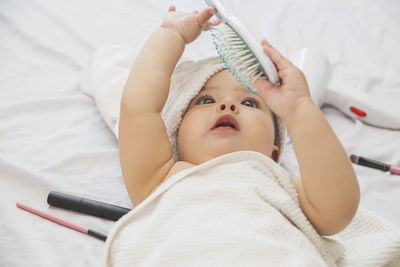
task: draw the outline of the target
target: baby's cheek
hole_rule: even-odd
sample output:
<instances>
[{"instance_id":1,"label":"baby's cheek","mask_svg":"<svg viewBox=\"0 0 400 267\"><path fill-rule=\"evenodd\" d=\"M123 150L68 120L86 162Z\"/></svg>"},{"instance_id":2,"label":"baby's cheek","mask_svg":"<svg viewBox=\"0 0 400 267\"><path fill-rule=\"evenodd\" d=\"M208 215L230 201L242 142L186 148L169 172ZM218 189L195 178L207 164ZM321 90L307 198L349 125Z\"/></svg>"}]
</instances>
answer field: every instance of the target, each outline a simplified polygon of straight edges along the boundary
<instances>
[{"instance_id":1,"label":"baby's cheek","mask_svg":"<svg viewBox=\"0 0 400 267\"><path fill-rule=\"evenodd\" d=\"M258 116L254 116L255 120L255 123L261 127L261 126L267 130L271 128L273 129L273 121L272 116L268 115L263 112L261 114L261 112L256 115Z\"/></svg>"},{"instance_id":2,"label":"baby's cheek","mask_svg":"<svg viewBox=\"0 0 400 267\"><path fill-rule=\"evenodd\" d=\"M178 131L178 151L184 151L185 147L189 144L195 145L194 144L194 142L197 138L196 137L198 131L199 123L196 123L196 119L198 120L195 115L196 114L186 114L182 121Z\"/></svg>"},{"instance_id":3,"label":"baby's cheek","mask_svg":"<svg viewBox=\"0 0 400 267\"><path fill-rule=\"evenodd\" d=\"M273 119L268 116L262 115L264 116L255 116L255 118L254 122L256 134L261 140L262 141L267 141L268 143L273 142L274 128L274 126Z\"/></svg>"}]
</instances>

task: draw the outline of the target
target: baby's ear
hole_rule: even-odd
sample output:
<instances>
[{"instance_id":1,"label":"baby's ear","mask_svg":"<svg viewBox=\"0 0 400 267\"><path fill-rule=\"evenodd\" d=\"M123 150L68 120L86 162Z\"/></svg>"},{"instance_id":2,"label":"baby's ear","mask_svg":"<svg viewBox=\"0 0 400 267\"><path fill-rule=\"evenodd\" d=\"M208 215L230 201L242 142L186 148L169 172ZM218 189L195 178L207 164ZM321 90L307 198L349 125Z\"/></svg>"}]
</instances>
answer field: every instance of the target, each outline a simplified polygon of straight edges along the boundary
<instances>
[{"instance_id":1,"label":"baby's ear","mask_svg":"<svg viewBox=\"0 0 400 267\"><path fill-rule=\"evenodd\" d=\"M271 154L271 158L276 162L277 162L280 154L280 151L278 146L274 145L274 146L273 150Z\"/></svg>"}]
</instances>

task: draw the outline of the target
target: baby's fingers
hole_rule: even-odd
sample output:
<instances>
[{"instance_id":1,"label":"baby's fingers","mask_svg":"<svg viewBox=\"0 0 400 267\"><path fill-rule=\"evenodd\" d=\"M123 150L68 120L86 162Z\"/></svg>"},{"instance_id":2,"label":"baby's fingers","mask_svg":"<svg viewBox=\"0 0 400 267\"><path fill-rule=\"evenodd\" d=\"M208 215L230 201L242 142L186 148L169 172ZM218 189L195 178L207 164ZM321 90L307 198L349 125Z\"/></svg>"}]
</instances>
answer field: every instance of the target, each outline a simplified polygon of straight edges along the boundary
<instances>
[{"instance_id":1,"label":"baby's fingers","mask_svg":"<svg viewBox=\"0 0 400 267\"><path fill-rule=\"evenodd\" d=\"M216 26L220 24L222 22L218 19L214 19L216 20L213 20L209 22L209 26Z\"/></svg>"},{"instance_id":2,"label":"baby's fingers","mask_svg":"<svg viewBox=\"0 0 400 267\"><path fill-rule=\"evenodd\" d=\"M202 29L205 31L209 30L210 28L210 26L216 26L220 24L222 22L218 19L216 19L211 21L210 21L205 24L204 24Z\"/></svg>"},{"instance_id":3,"label":"baby's fingers","mask_svg":"<svg viewBox=\"0 0 400 267\"><path fill-rule=\"evenodd\" d=\"M199 13L195 15L195 20L198 25L199 26L201 27L208 22L209 19L214 15L216 11L215 7L208 7Z\"/></svg>"},{"instance_id":4,"label":"baby's fingers","mask_svg":"<svg viewBox=\"0 0 400 267\"><path fill-rule=\"evenodd\" d=\"M277 67L279 71L292 67L292 65L290 61L281 55L279 51L277 50L270 44L264 39L263 39L261 43L263 45L263 49L266 54L270 57L273 62Z\"/></svg>"}]
</instances>

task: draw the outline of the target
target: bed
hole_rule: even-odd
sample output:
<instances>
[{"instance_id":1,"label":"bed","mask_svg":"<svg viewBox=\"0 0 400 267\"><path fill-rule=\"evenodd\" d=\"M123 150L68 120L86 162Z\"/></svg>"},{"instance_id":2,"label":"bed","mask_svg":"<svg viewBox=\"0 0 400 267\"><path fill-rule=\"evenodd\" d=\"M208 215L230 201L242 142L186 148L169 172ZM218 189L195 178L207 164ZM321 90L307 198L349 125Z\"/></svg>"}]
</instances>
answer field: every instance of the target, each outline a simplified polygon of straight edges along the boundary
<instances>
[{"instance_id":1,"label":"bed","mask_svg":"<svg viewBox=\"0 0 400 267\"><path fill-rule=\"evenodd\" d=\"M49 206L46 201L49 191L57 191L132 208L123 180L119 163L117 140L100 115L95 101L80 89L80 72L97 49L109 45L125 46L139 49L153 29L159 25L170 3L165 0L72 1L8 0L0 3L0 213L0 266L100 266L103 260L104 242L40 218L17 208L17 201L103 233L108 233L113 225L112 221ZM400 42L400 5L398 1L345 0L329 1L245 1L233 0L226 3L229 10L245 24L258 39L265 37L285 55L290 56L304 46L315 46L326 54L332 65L332 80L347 84L371 94L388 109L396 112L400 96L400 54L397 47ZM400 166L400 131L374 127L348 117L332 106L323 106L322 110L348 152ZM360 206L400 226L400 177L361 166L354 166L361 189ZM209 36L206 32L193 44L187 47L183 58L196 59L215 54ZM294 174L298 174L298 165L289 141L281 163ZM204 2L176 0L172 3L180 10L199 10L205 6Z\"/></svg>"}]
</instances>

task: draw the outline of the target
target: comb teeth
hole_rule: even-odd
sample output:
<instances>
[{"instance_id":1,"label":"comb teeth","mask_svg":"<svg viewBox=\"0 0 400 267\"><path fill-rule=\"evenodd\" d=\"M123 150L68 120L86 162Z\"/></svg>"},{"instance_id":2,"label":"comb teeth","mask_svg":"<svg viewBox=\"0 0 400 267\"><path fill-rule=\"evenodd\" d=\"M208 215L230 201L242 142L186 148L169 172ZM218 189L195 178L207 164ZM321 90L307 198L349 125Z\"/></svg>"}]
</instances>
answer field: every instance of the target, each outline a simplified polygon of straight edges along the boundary
<instances>
[{"instance_id":1,"label":"comb teeth","mask_svg":"<svg viewBox=\"0 0 400 267\"><path fill-rule=\"evenodd\" d=\"M216 27L210 27L212 39L220 58L225 66L228 70L238 82L253 93L255 93L254 81L260 77L267 77L257 59L250 49L242 39L236 32L236 31L224 22Z\"/></svg>"}]
</instances>

